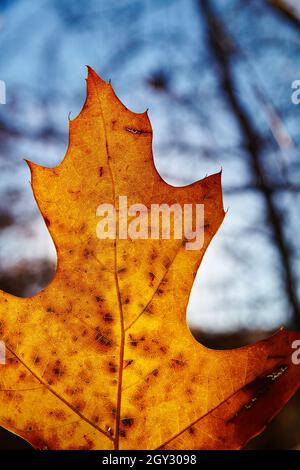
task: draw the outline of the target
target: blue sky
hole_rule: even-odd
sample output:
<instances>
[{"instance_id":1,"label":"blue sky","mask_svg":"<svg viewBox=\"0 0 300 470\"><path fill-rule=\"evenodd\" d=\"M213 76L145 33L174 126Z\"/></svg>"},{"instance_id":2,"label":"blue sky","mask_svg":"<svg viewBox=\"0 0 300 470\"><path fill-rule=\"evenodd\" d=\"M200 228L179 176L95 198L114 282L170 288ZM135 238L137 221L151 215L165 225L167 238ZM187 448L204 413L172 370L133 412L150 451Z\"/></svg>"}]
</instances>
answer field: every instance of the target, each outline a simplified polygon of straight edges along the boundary
<instances>
[{"instance_id":1,"label":"blue sky","mask_svg":"<svg viewBox=\"0 0 300 470\"><path fill-rule=\"evenodd\" d=\"M154 131L154 151L157 168L166 180L176 185L187 184L223 168L223 187L239 186L249 181L246 157L240 147L237 127L219 95L213 67L208 63L202 20L193 0L141 1L88 1L84 9L81 2L66 0L60 2L48 0L34 1L17 0L2 3L0 38L1 50L0 79L5 80L7 87L7 104L0 109L0 116L25 133L23 139L16 139L9 149L1 152L6 161L15 161L13 173L9 167L2 169L0 186L22 188L22 197L14 209L25 221L35 213L25 237L20 224L5 231L1 238L0 259L5 266L19 260L55 256L53 244L35 205L29 183L29 172L22 159L27 158L43 165L55 165L63 158L67 144L68 115L74 116L79 112L85 97L85 64L91 65L106 79L110 78L118 94L128 107L138 112L148 108ZM289 315L278 277L279 264L267 234L269 229L262 217L262 201L253 192L233 196L225 195L224 204L229 210L223 225L206 254L192 292L188 312L189 322L207 331L219 331L251 328L275 329L287 320ZM228 23L248 58L235 65L240 92L257 125L268 132L268 116L255 95L256 85L265 92L275 106L289 109L284 122L297 147L299 137L297 122L298 109L290 109L290 83L300 77L300 60L296 53L299 37L274 16L254 15L249 6L249 14L236 14L236 2L223 1L217 4L222 14L226 13ZM172 96L166 96L151 89L147 84L148 76L158 70L165 70L171 78ZM273 149L266 154L275 170L287 157L289 165L297 155L296 148L287 148L284 152ZM42 126L52 127L62 135L58 142L33 137ZM194 95L196 113L180 105L175 99ZM298 228L297 210L288 213L292 231ZM299 205L299 199L282 199L284 211L290 204ZM287 47L283 50L275 46L274 32ZM270 46L263 48L258 45L269 38ZM291 176L298 178L298 171Z\"/></svg>"}]
</instances>

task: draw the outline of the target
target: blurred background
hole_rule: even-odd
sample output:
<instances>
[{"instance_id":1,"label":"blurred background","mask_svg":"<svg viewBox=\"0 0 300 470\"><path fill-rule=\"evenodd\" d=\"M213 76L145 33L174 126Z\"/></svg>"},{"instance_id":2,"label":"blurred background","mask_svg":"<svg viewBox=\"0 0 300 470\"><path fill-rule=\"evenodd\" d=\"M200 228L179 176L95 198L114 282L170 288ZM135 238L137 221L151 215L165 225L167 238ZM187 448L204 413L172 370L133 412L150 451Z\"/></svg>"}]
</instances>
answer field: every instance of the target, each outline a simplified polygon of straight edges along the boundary
<instances>
[{"instance_id":1,"label":"blurred background","mask_svg":"<svg viewBox=\"0 0 300 470\"><path fill-rule=\"evenodd\" d=\"M188 321L194 336L207 346L214 348L237 347L268 336L282 325L300 331L300 217L300 106L292 103L292 83L300 78L300 9L296 0L113 0L39 0L0 0L0 79L6 83L6 104L0 104L0 289L21 296L31 296L49 283L55 272L56 251L31 193L29 170L23 159L29 159L46 166L55 166L63 158L68 142L68 116L76 117L85 99L85 64L89 64L106 80L110 79L118 95L129 108L140 113L148 108L154 132L155 164L166 182L181 186L223 169L224 206L228 211L225 221L205 256L191 294L188 311ZM248 444L247 449L300 449L300 397L298 393L263 434ZM1 430L0 449L18 449L31 447L8 432Z\"/></svg>"}]
</instances>

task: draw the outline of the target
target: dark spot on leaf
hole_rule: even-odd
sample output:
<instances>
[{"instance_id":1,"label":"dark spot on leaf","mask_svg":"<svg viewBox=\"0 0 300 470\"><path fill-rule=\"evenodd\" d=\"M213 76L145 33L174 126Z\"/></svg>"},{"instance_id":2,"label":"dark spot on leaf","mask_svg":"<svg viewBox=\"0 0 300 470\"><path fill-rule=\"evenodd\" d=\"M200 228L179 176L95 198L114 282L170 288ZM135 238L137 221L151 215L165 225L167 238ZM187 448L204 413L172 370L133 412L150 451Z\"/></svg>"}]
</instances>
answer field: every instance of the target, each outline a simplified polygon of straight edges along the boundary
<instances>
[{"instance_id":1,"label":"dark spot on leaf","mask_svg":"<svg viewBox=\"0 0 300 470\"><path fill-rule=\"evenodd\" d=\"M134 419L132 418L125 418L123 419L122 420L122 424L126 427L131 427L133 425L134 421Z\"/></svg>"},{"instance_id":2,"label":"dark spot on leaf","mask_svg":"<svg viewBox=\"0 0 300 470\"><path fill-rule=\"evenodd\" d=\"M184 361L180 359L172 359L171 362L172 367L175 368L179 367L180 368L185 366L185 361Z\"/></svg>"},{"instance_id":3,"label":"dark spot on leaf","mask_svg":"<svg viewBox=\"0 0 300 470\"><path fill-rule=\"evenodd\" d=\"M109 362L108 366L109 372L114 373L118 372L117 371L117 369L115 365L116 364L114 364L111 362Z\"/></svg>"},{"instance_id":4,"label":"dark spot on leaf","mask_svg":"<svg viewBox=\"0 0 300 470\"><path fill-rule=\"evenodd\" d=\"M151 272L149 272L150 283L151 287L153 284L154 278L155 280L155 275Z\"/></svg>"},{"instance_id":5,"label":"dark spot on leaf","mask_svg":"<svg viewBox=\"0 0 300 470\"><path fill-rule=\"evenodd\" d=\"M151 132L147 130L133 128L129 127L125 127L125 129L126 131L131 133L134 134L138 135L145 134L151 134Z\"/></svg>"},{"instance_id":6,"label":"dark spot on leaf","mask_svg":"<svg viewBox=\"0 0 300 470\"><path fill-rule=\"evenodd\" d=\"M108 323L114 322L113 321L113 316L109 313L105 313L103 316L104 321Z\"/></svg>"},{"instance_id":7,"label":"dark spot on leaf","mask_svg":"<svg viewBox=\"0 0 300 470\"><path fill-rule=\"evenodd\" d=\"M129 366L134 362L132 361L134 360L130 359L126 361L125 360L125 364L124 369Z\"/></svg>"},{"instance_id":8,"label":"dark spot on leaf","mask_svg":"<svg viewBox=\"0 0 300 470\"><path fill-rule=\"evenodd\" d=\"M95 338L95 340L106 346L108 346L112 345L112 340L106 336L104 335L99 331L96 335Z\"/></svg>"},{"instance_id":9,"label":"dark spot on leaf","mask_svg":"<svg viewBox=\"0 0 300 470\"><path fill-rule=\"evenodd\" d=\"M138 344L138 342L132 335L131 333L129 336L130 342L130 344L134 347L136 347Z\"/></svg>"}]
</instances>

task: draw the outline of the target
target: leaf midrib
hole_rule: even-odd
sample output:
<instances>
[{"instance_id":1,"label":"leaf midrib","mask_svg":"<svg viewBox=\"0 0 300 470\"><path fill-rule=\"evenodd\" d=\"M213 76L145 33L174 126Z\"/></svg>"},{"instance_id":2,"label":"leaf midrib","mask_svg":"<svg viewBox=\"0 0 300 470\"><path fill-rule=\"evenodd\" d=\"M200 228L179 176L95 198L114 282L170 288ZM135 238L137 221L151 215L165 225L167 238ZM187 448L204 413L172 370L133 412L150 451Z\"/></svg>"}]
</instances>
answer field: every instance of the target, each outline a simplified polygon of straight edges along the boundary
<instances>
[{"instance_id":1,"label":"leaf midrib","mask_svg":"<svg viewBox=\"0 0 300 470\"><path fill-rule=\"evenodd\" d=\"M117 294L119 311L120 319L121 335L120 342L119 365L118 387L117 390L117 401L116 410L117 408L115 423L115 431L114 444L115 450L119 450L119 436L120 426L121 406L122 392L123 370L124 355L125 335L124 319L122 305L119 282L118 278L117 269L117 245L118 235L114 242L114 275ZM106 128L101 101L98 93L97 84L95 84L95 87L100 109L103 128L105 139L105 143L107 163L108 168L112 186L112 194L115 206L116 206L116 198L115 183L111 166L109 160L109 153L107 133Z\"/></svg>"}]
</instances>

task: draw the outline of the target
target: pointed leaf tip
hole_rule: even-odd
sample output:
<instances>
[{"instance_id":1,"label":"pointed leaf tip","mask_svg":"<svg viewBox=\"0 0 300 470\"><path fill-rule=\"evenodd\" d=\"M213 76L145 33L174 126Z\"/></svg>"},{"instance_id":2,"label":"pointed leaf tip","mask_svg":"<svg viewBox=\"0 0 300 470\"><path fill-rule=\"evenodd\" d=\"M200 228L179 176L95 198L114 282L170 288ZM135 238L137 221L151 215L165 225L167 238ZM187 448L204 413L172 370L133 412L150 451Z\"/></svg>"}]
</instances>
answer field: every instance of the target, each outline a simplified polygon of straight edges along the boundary
<instances>
[{"instance_id":1,"label":"pointed leaf tip","mask_svg":"<svg viewBox=\"0 0 300 470\"><path fill-rule=\"evenodd\" d=\"M106 84L107 86L107 82L99 76L91 66L87 65L88 74L87 79L88 82L92 80L97 83L97 82L100 84Z\"/></svg>"}]
</instances>

